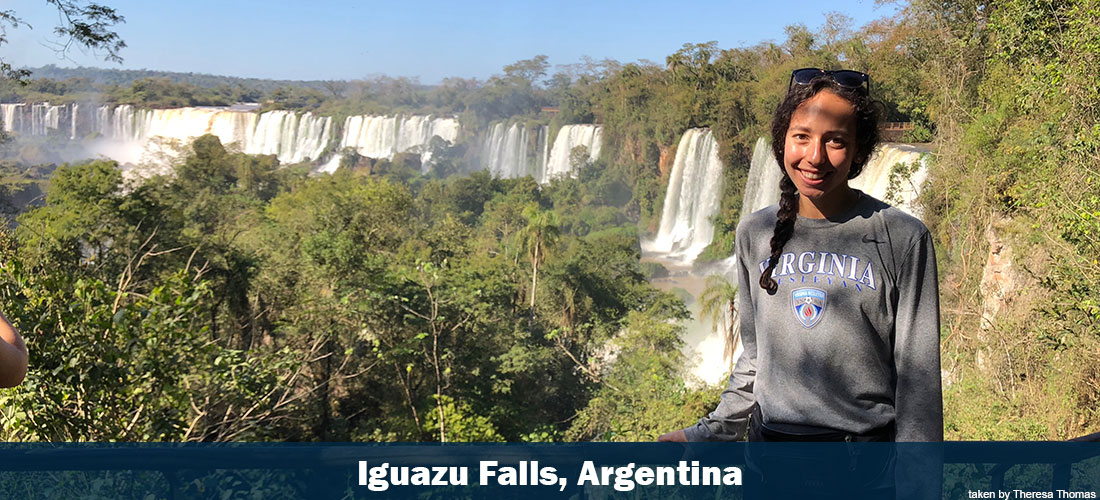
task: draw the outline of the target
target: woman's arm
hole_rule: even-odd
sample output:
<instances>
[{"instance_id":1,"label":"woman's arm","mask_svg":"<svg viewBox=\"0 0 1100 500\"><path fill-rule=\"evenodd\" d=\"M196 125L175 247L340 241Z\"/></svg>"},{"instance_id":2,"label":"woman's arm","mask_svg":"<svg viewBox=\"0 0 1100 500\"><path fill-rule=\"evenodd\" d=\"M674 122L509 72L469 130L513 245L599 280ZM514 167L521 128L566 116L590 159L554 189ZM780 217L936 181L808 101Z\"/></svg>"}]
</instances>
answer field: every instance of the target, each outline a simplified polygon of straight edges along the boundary
<instances>
[{"instance_id":1,"label":"woman's arm","mask_svg":"<svg viewBox=\"0 0 1100 500\"><path fill-rule=\"evenodd\" d=\"M897 380L895 397L897 441L943 441L943 410L940 365L940 326L937 266L931 235L926 230L922 237L915 243L903 260L898 280L898 306L895 327L894 358Z\"/></svg>"},{"instance_id":2,"label":"woman's arm","mask_svg":"<svg viewBox=\"0 0 1100 500\"><path fill-rule=\"evenodd\" d=\"M23 380L28 370L28 351L24 341L18 331L0 311L0 387L13 387L19 385Z\"/></svg>"}]
</instances>

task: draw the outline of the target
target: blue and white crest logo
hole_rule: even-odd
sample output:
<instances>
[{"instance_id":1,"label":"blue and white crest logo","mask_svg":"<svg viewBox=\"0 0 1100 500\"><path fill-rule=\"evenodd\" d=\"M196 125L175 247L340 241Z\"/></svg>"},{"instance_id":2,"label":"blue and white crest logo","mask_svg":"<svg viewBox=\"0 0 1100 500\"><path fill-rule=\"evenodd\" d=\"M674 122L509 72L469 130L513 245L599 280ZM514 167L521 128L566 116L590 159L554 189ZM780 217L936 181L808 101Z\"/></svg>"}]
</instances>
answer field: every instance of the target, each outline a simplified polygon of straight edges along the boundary
<instances>
[{"instance_id":1,"label":"blue and white crest logo","mask_svg":"<svg viewBox=\"0 0 1100 500\"><path fill-rule=\"evenodd\" d=\"M792 305L795 316L805 328L811 328L820 322L826 306L826 292L822 290L814 288L800 288L792 291Z\"/></svg>"}]
</instances>

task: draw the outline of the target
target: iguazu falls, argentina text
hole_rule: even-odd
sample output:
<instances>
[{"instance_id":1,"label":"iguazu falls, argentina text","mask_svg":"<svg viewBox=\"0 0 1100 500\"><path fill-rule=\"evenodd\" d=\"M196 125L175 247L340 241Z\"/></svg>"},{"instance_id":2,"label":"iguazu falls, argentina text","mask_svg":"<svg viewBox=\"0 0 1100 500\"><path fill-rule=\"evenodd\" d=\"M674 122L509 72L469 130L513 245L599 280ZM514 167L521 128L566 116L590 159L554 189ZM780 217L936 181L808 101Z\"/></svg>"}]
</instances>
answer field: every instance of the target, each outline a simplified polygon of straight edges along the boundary
<instances>
[{"instance_id":1,"label":"iguazu falls, argentina text","mask_svg":"<svg viewBox=\"0 0 1100 500\"><path fill-rule=\"evenodd\" d=\"M560 492L570 485L569 478L560 475L555 467L540 465L538 461L520 461L514 464L502 464L495 461L480 461L477 470L476 482L471 483L470 466L395 466L385 462L373 466L366 461L358 461L358 484L372 491L387 491L390 487L413 486L419 487L432 486L557 486ZM598 466L593 461L584 461L575 482L576 486L610 486L619 491L630 491L640 486L742 486L742 473L739 467L702 466L699 461L681 461L675 466L647 466L630 463L622 465Z\"/></svg>"}]
</instances>

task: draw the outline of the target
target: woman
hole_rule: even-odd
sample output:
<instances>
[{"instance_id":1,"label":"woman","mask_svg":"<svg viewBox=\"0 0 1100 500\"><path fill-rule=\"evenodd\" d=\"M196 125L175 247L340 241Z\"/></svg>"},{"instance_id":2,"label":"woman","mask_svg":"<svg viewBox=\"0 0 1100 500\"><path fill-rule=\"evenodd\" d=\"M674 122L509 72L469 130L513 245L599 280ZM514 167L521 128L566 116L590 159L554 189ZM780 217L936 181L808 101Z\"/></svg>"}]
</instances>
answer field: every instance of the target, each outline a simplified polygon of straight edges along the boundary
<instances>
[{"instance_id":1,"label":"woman","mask_svg":"<svg viewBox=\"0 0 1100 500\"><path fill-rule=\"evenodd\" d=\"M755 441L785 440L940 441L943 436L939 346L939 318L936 262L930 233L919 220L848 186L848 180L859 175L878 143L878 118L867 75L856 71L794 70L787 96L777 108L772 127L773 152L783 171L780 203L744 217L736 231L741 337L744 347L716 410L693 427L660 436L661 441L743 440Z\"/></svg>"}]
</instances>

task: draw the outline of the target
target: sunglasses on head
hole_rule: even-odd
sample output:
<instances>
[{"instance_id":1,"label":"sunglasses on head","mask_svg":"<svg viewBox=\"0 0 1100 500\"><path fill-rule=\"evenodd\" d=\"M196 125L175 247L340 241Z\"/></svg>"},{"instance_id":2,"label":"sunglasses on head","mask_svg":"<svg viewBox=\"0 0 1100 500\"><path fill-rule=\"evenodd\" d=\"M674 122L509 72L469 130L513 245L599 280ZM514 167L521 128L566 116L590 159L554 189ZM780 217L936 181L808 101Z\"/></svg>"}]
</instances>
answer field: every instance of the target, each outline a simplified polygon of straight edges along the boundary
<instances>
[{"instance_id":1,"label":"sunglasses on head","mask_svg":"<svg viewBox=\"0 0 1100 500\"><path fill-rule=\"evenodd\" d=\"M817 68L800 68L792 71L788 87L788 93L794 84L807 85L811 83L813 79L822 76L831 78L833 81L842 87L856 89L861 87L866 83L868 95L870 91L870 78L866 73L850 70L825 70Z\"/></svg>"}]
</instances>

